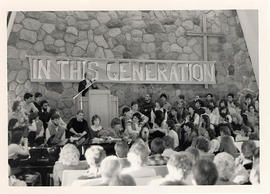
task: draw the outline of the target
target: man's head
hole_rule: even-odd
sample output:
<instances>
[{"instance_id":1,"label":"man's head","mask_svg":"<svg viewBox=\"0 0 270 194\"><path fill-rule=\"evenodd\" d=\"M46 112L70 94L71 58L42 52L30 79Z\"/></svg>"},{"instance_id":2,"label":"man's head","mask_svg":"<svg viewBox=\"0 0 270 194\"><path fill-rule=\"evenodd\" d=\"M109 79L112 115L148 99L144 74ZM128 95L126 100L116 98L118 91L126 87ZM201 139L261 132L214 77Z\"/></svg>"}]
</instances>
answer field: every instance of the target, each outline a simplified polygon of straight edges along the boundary
<instances>
[{"instance_id":1,"label":"man's head","mask_svg":"<svg viewBox=\"0 0 270 194\"><path fill-rule=\"evenodd\" d=\"M151 100L151 95L149 94L145 94L144 98L145 102L149 103Z\"/></svg>"},{"instance_id":2,"label":"man's head","mask_svg":"<svg viewBox=\"0 0 270 194\"><path fill-rule=\"evenodd\" d=\"M41 106L43 110L47 110L47 109L49 105L48 101L47 100L43 100L40 102L40 106Z\"/></svg>"},{"instance_id":3,"label":"man's head","mask_svg":"<svg viewBox=\"0 0 270 194\"><path fill-rule=\"evenodd\" d=\"M223 181L228 181L232 178L235 168L235 162L233 156L225 152L223 152L216 155L213 162L214 162L217 168L218 173L219 175L219 179Z\"/></svg>"},{"instance_id":4,"label":"man's head","mask_svg":"<svg viewBox=\"0 0 270 194\"><path fill-rule=\"evenodd\" d=\"M227 98L228 102L231 102L229 103L233 102L234 98L234 94L230 93L227 95Z\"/></svg>"},{"instance_id":5,"label":"man's head","mask_svg":"<svg viewBox=\"0 0 270 194\"><path fill-rule=\"evenodd\" d=\"M35 100L36 102L40 102L42 97L42 94L40 92L36 92L34 96L35 98Z\"/></svg>"},{"instance_id":6,"label":"man's head","mask_svg":"<svg viewBox=\"0 0 270 194\"><path fill-rule=\"evenodd\" d=\"M195 165L193 168L192 173L193 171L193 177L194 179L193 184L198 185L215 185L218 178L218 172L215 165L212 161L208 160L199 160Z\"/></svg>"},{"instance_id":7,"label":"man's head","mask_svg":"<svg viewBox=\"0 0 270 194\"><path fill-rule=\"evenodd\" d=\"M195 147L199 150L204 152L208 152L209 148L209 142L205 137L201 136L200 136L196 139L196 143Z\"/></svg>"},{"instance_id":8,"label":"man's head","mask_svg":"<svg viewBox=\"0 0 270 194\"><path fill-rule=\"evenodd\" d=\"M102 160L100 167L100 172L102 179L108 182L119 173L121 169L120 167L120 163L117 157L115 156L107 156L106 158Z\"/></svg>"},{"instance_id":9,"label":"man's head","mask_svg":"<svg viewBox=\"0 0 270 194\"><path fill-rule=\"evenodd\" d=\"M166 94L164 93L163 92L160 96L160 99L163 103L167 101L168 98Z\"/></svg>"},{"instance_id":10,"label":"man's head","mask_svg":"<svg viewBox=\"0 0 270 194\"><path fill-rule=\"evenodd\" d=\"M124 107L122 110L122 112L123 116L127 117L131 119L132 115L131 109L128 107Z\"/></svg>"},{"instance_id":11,"label":"man's head","mask_svg":"<svg viewBox=\"0 0 270 194\"><path fill-rule=\"evenodd\" d=\"M241 151L245 158L252 160L253 159L253 155L256 148L256 144L253 142L255 141L249 140L246 141L245 140L241 146Z\"/></svg>"},{"instance_id":12,"label":"man's head","mask_svg":"<svg viewBox=\"0 0 270 194\"><path fill-rule=\"evenodd\" d=\"M101 163L101 162L106 156L105 150L100 146L96 146L94 145L92 146L86 150L85 155L86 160L90 167L94 166L95 167L99 167Z\"/></svg>"},{"instance_id":13,"label":"man's head","mask_svg":"<svg viewBox=\"0 0 270 194\"><path fill-rule=\"evenodd\" d=\"M187 176L191 174L191 172L193 164L191 157L188 153L182 152L178 152L180 153L174 154L172 155L168 161L167 166L169 175L172 179L177 180L184 180L188 177Z\"/></svg>"},{"instance_id":14,"label":"man's head","mask_svg":"<svg viewBox=\"0 0 270 194\"><path fill-rule=\"evenodd\" d=\"M134 112L138 111L139 106L137 101L133 101L131 104L131 108Z\"/></svg>"},{"instance_id":15,"label":"man's head","mask_svg":"<svg viewBox=\"0 0 270 194\"><path fill-rule=\"evenodd\" d=\"M84 112L81 110L79 110L76 115L76 117L77 121L81 121L79 122L83 121L84 116Z\"/></svg>"},{"instance_id":16,"label":"man's head","mask_svg":"<svg viewBox=\"0 0 270 194\"><path fill-rule=\"evenodd\" d=\"M122 127L121 124L121 120L118 118L116 117L112 119L111 124L111 128L117 131L120 131Z\"/></svg>"},{"instance_id":17,"label":"man's head","mask_svg":"<svg viewBox=\"0 0 270 194\"><path fill-rule=\"evenodd\" d=\"M165 148L164 141L164 140L158 137L154 139L151 143L151 150L152 154L162 154Z\"/></svg>"},{"instance_id":18,"label":"man's head","mask_svg":"<svg viewBox=\"0 0 270 194\"><path fill-rule=\"evenodd\" d=\"M129 147L127 143L124 141L119 141L121 142L117 142L114 147L115 152L117 157L120 158L126 158L127 156L128 150L129 152Z\"/></svg>"},{"instance_id":19,"label":"man's head","mask_svg":"<svg viewBox=\"0 0 270 194\"><path fill-rule=\"evenodd\" d=\"M130 149L127 156L128 161L131 163L131 166L142 166L147 160L149 153L147 146L145 145L143 141L139 141L134 143L133 144Z\"/></svg>"},{"instance_id":20,"label":"man's head","mask_svg":"<svg viewBox=\"0 0 270 194\"><path fill-rule=\"evenodd\" d=\"M193 164L195 164L200 158L200 154L199 150L191 146L189 147L184 151L188 153L189 153L192 158Z\"/></svg>"},{"instance_id":21,"label":"man's head","mask_svg":"<svg viewBox=\"0 0 270 194\"><path fill-rule=\"evenodd\" d=\"M213 94L212 93L208 93L206 96L206 100L209 101L211 101L213 98Z\"/></svg>"},{"instance_id":22,"label":"man's head","mask_svg":"<svg viewBox=\"0 0 270 194\"><path fill-rule=\"evenodd\" d=\"M56 113L51 116L51 121L52 121L54 125L58 126L60 121L60 117L58 113L57 115Z\"/></svg>"},{"instance_id":23,"label":"man's head","mask_svg":"<svg viewBox=\"0 0 270 194\"><path fill-rule=\"evenodd\" d=\"M24 101L27 103L29 103L33 101L33 95L30 93L25 93L24 96Z\"/></svg>"}]
</instances>

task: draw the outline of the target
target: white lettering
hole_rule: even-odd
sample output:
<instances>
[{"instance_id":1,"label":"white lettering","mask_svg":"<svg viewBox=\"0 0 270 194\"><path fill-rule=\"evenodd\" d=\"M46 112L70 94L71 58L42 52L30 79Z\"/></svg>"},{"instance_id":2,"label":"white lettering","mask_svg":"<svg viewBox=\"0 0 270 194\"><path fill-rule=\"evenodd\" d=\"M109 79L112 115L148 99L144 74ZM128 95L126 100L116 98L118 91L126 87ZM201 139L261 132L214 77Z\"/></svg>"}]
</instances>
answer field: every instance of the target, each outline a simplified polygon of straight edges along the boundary
<instances>
[{"instance_id":1,"label":"white lettering","mask_svg":"<svg viewBox=\"0 0 270 194\"><path fill-rule=\"evenodd\" d=\"M165 64L158 64L158 81L164 81L168 81L168 78L166 74L164 73L167 71L166 66ZM163 80L162 79L163 76Z\"/></svg>"},{"instance_id":2,"label":"white lettering","mask_svg":"<svg viewBox=\"0 0 270 194\"><path fill-rule=\"evenodd\" d=\"M129 63L121 63L119 64L120 66L120 81L131 81L132 79L130 73L131 75L131 64Z\"/></svg>"},{"instance_id":3,"label":"white lettering","mask_svg":"<svg viewBox=\"0 0 270 194\"><path fill-rule=\"evenodd\" d=\"M113 64L116 64L114 63L109 63L108 62L106 71L107 77L108 79L114 81L119 79L119 74L115 72L112 71L111 68Z\"/></svg>"},{"instance_id":4,"label":"white lettering","mask_svg":"<svg viewBox=\"0 0 270 194\"><path fill-rule=\"evenodd\" d=\"M172 64L171 66L170 77L170 81L173 81L173 75L175 79L175 81L179 82L179 80L176 68L177 68L176 64Z\"/></svg>"},{"instance_id":5,"label":"white lettering","mask_svg":"<svg viewBox=\"0 0 270 194\"><path fill-rule=\"evenodd\" d=\"M146 81L157 81L157 77L152 75L151 74L151 66L153 66L153 64L145 64L145 69L146 73L145 71L146 77Z\"/></svg>"},{"instance_id":6,"label":"white lettering","mask_svg":"<svg viewBox=\"0 0 270 194\"><path fill-rule=\"evenodd\" d=\"M41 75L42 71L45 77L45 79L50 79L50 73L51 65L51 61L49 60L39 60L38 65L39 63L38 75L38 79L43 79L43 77ZM46 68L43 62L45 61L46 65Z\"/></svg>"},{"instance_id":7,"label":"white lettering","mask_svg":"<svg viewBox=\"0 0 270 194\"><path fill-rule=\"evenodd\" d=\"M143 67L144 66L140 65L140 63L134 63L133 66L133 81L134 81L138 80L136 79L136 75L137 77L139 80L139 81L143 81L144 77L144 74Z\"/></svg>"},{"instance_id":8,"label":"white lettering","mask_svg":"<svg viewBox=\"0 0 270 194\"><path fill-rule=\"evenodd\" d=\"M80 63L76 63L76 61L70 61L70 80L80 80L81 78L80 79L81 71L81 67Z\"/></svg>"},{"instance_id":9,"label":"white lettering","mask_svg":"<svg viewBox=\"0 0 270 194\"><path fill-rule=\"evenodd\" d=\"M193 78L198 81L201 82L203 81L203 70L202 66L198 64L194 64L193 67ZM196 74L198 72L199 75L197 77ZM196 72L196 68L199 70L197 71Z\"/></svg>"},{"instance_id":10,"label":"white lettering","mask_svg":"<svg viewBox=\"0 0 270 194\"><path fill-rule=\"evenodd\" d=\"M203 64L204 68L204 75L206 83L208 81L213 83L217 83L215 81L215 68L214 63L210 63L212 64Z\"/></svg>"}]
</instances>

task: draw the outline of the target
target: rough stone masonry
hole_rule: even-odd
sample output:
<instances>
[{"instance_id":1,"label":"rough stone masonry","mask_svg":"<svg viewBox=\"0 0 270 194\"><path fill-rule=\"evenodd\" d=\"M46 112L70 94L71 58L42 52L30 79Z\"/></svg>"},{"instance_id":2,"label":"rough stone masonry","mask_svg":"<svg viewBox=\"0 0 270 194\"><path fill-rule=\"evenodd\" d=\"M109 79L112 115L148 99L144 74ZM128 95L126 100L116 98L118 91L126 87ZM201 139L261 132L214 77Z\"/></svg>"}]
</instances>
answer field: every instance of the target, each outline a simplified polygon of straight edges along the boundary
<instances>
[{"instance_id":1,"label":"rough stone masonry","mask_svg":"<svg viewBox=\"0 0 270 194\"><path fill-rule=\"evenodd\" d=\"M77 83L30 83L29 63L25 55L48 56L68 56L79 57L143 59L191 61L203 61L203 41L201 37L190 37L185 35L186 31L202 32L202 17L203 11L180 11L81 11L35 12L17 12L14 25L8 41L8 54L7 58L8 78L8 91L9 107L15 99L21 98L25 92L41 92L48 99L51 106L60 110L66 121L73 115L73 102L71 97L76 94ZM175 101L176 95L183 94L188 98L212 92L220 98L230 92L240 95L243 90L248 89L258 93L258 88L253 71L246 44L236 12L232 10L218 11L208 10L207 15L207 31L216 33L220 32L226 35L222 37L208 37L208 61L216 61L216 85L209 85L209 89L205 89L204 85L181 85L173 84L169 85L155 84L125 84L113 83L99 84L101 88L110 89L112 94L118 96L120 108L148 92L158 97L161 92L165 92L169 95L170 101Z\"/></svg>"}]
</instances>

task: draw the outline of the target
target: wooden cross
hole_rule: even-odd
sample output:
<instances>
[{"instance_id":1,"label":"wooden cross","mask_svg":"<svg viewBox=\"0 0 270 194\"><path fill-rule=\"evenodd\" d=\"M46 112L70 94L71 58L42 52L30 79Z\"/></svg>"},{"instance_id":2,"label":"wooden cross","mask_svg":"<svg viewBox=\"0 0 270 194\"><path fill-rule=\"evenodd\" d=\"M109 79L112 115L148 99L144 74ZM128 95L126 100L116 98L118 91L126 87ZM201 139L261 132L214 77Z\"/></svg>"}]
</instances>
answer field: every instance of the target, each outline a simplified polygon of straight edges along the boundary
<instances>
[{"instance_id":1,"label":"wooden cross","mask_svg":"<svg viewBox=\"0 0 270 194\"><path fill-rule=\"evenodd\" d=\"M203 38L203 49L204 47L203 52L204 56L203 60L206 61L208 61L208 52L207 48L208 50L207 40L208 36L217 37L221 37L225 35L222 33L215 33L207 32L207 24L206 15L207 14L203 13L203 32L192 32L188 31L186 34L186 35L191 36L202 36ZM208 84L205 84L205 88L208 88Z\"/></svg>"}]
</instances>

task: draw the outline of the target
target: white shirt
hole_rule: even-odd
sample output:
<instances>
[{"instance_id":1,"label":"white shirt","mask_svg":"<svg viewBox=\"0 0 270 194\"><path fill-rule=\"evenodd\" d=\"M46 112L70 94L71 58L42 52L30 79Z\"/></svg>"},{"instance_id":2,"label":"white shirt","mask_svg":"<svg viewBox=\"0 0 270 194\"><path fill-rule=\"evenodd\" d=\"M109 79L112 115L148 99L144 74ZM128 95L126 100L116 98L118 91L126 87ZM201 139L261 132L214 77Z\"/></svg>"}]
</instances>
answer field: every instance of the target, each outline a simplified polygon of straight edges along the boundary
<instances>
[{"instance_id":1,"label":"white shirt","mask_svg":"<svg viewBox=\"0 0 270 194\"><path fill-rule=\"evenodd\" d=\"M179 145L179 141L178 134L173 130L169 130L168 132L168 136L172 137L174 141L174 148L178 147Z\"/></svg>"}]
</instances>

